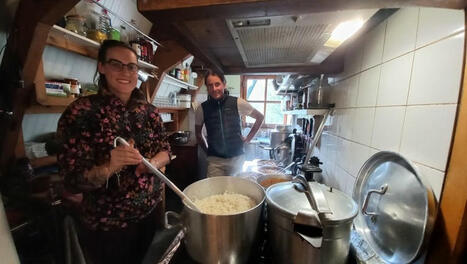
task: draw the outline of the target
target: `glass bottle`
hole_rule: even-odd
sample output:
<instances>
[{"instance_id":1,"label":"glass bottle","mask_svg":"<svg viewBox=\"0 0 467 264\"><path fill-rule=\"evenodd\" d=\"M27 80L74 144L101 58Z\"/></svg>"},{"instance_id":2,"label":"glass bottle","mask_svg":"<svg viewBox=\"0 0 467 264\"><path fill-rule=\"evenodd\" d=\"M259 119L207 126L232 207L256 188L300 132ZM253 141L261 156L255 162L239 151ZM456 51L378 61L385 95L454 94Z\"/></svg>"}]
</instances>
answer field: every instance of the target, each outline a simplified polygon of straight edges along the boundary
<instances>
[{"instance_id":1,"label":"glass bottle","mask_svg":"<svg viewBox=\"0 0 467 264\"><path fill-rule=\"evenodd\" d=\"M85 18L81 16L77 15L70 15L66 17L66 24L65 28L68 30L83 36L86 36L85 22Z\"/></svg>"}]
</instances>

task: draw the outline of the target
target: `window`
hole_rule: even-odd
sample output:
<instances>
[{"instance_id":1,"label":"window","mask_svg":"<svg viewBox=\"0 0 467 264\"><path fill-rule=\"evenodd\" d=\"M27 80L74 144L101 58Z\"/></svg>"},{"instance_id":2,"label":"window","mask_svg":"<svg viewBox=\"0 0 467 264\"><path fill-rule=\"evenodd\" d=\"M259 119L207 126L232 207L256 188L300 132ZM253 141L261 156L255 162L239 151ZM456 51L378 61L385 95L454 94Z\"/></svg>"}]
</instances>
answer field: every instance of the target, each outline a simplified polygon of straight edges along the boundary
<instances>
[{"instance_id":1,"label":"window","mask_svg":"<svg viewBox=\"0 0 467 264\"><path fill-rule=\"evenodd\" d=\"M281 103L282 96L276 94L273 84L274 76L243 76L242 87L242 97L247 101L255 108L265 116L264 126L272 127L278 124L286 124L286 116L282 114L280 105ZM245 120L247 124L252 124L255 120L248 116Z\"/></svg>"}]
</instances>

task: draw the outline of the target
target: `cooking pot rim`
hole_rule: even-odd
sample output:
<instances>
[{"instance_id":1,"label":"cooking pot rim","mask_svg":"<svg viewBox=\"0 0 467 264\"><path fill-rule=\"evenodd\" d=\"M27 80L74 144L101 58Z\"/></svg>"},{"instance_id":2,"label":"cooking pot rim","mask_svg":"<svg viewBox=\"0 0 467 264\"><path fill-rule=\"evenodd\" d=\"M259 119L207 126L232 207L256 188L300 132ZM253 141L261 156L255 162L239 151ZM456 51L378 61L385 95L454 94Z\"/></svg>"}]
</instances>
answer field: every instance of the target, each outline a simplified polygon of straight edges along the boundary
<instances>
[{"instance_id":1,"label":"cooking pot rim","mask_svg":"<svg viewBox=\"0 0 467 264\"><path fill-rule=\"evenodd\" d=\"M262 196L261 200L253 207L247 210L238 212L239 213L225 215L221 215L209 214L201 212L196 211L191 208L187 206L184 200L182 201L185 208L194 213L196 213L212 217L230 217L239 215L247 213L251 211L253 211L259 207L263 206L264 203L266 199L266 194L265 190L262 186L257 183L250 180L240 178L233 176L219 176L215 177L212 177L200 180L197 181L187 186L183 191L184 192L193 185L197 183L208 181L213 181L213 179L224 178L231 177L231 179L235 179L235 181L244 181L245 183L253 185L261 192Z\"/></svg>"},{"instance_id":2,"label":"cooking pot rim","mask_svg":"<svg viewBox=\"0 0 467 264\"><path fill-rule=\"evenodd\" d=\"M268 206L273 206L275 210L278 210L280 214L289 219L293 220L297 215L298 214L294 214L289 211L285 209L280 205L272 200L268 194L271 189L276 188L282 185L289 185L294 183L288 182L281 182L272 185L266 189L265 194L266 192L266 202ZM327 225L331 225L340 224L353 221L357 215L358 213L358 207L356 203L354 201L353 205L353 209L351 215L345 218L339 219L327 219L323 224ZM309 209L301 210L302 211L307 211L316 212L311 208L307 208ZM354 200L344 193L340 193L343 195L347 198L351 200Z\"/></svg>"}]
</instances>

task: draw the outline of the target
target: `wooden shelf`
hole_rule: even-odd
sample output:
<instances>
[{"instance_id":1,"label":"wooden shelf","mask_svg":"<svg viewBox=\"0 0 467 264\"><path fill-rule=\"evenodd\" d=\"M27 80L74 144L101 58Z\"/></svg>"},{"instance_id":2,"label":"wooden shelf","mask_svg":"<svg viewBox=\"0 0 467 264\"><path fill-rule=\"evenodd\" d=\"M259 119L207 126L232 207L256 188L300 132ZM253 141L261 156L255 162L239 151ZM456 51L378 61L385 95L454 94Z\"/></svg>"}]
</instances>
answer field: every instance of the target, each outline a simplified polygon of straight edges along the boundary
<instances>
[{"instance_id":1,"label":"wooden shelf","mask_svg":"<svg viewBox=\"0 0 467 264\"><path fill-rule=\"evenodd\" d=\"M61 113L67 108L64 106L47 106L35 104L30 106L25 110L26 115L27 114L33 114L52 113Z\"/></svg>"},{"instance_id":2,"label":"wooden shelf","mask_svg":"<svg viewBox=\"0 0 467 264\"><path fill-rule=\"evenodd\" d=\"M31 159L30 162L33 168L35 168L52 165L57 163L57 156L48 156L39 158L33 159Z\"/></svg>"},{"instance_id":3,"label":"wooden shelf","mask_svg":"<svg viewBox=\"0 0 467 264\"><path fill-rule=\"evenodd\" d=\"M197 90L198 88L197 86L193 85L175 78L167 74L164 77L163 82L167 82L168 83L185 89L192 90Z\"/></svg>"},{"instance_id":4,"label":"wooden shelf","mask_svg":"<svg viewBox=\"0 0 467 264\"><path fill-rule=\"evenodd\" d=\"M70 31L57 25L53 25L48 35L47 44L69 51L85 56L96 59L100 45L100 43ZM138 65L142 68L152 70L158 69L158 67L154 65L144 61L138 59Z\"/></svg>"},{"instance_id":5,"label":"wooden shelf","mask_svg":"<svg viewBox=\"0 0 467 264\"><path fill-rule=\"evenodd\" d=\"M159 112L170 112L182 110L186 110L189 108L181 107L159 107L157 106L155 107L159 109Z\"/></svg>"}]
</instances>

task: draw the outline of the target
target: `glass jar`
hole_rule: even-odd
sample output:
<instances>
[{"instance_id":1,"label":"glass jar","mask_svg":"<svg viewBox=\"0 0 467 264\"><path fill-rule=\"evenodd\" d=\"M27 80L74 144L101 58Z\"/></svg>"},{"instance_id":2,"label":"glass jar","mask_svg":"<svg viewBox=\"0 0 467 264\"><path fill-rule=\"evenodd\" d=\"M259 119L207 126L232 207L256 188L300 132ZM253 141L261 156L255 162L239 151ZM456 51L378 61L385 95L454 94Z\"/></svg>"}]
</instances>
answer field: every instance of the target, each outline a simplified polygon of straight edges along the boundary
<instances>
[{"instance_id":1,"label":"glass jar","mask_svg":"<svg viewBox=\"0 0 467 264\"><path fill-rule=\"evenodd\" d=\"M92 39L93 40L102 44L104 40L108 39L107 38L107 34L95 29L91 29L93 30L89 30L88 34L88 38Z\"/></svg>"},{"instance_id":2,"label":"glass jar","mask_svg":"<svg viewBox=\"0 0 467 264\"><path fill-rule=\"evenodd\" d=\"M125 26L124 25L120 25L120 40L125 43L129 43L129 39L128 32Z\"/></svg>"},{"instance_id":3,"label":"glass jar","mask_svg":"<svg viewBox=\"0 0 467 264\"><path fill-rule=\"evenodd\" d=\"M63 80L65 81L65 82L70 84L70 92L72 97L76 97L75 98L80 96L80 85L78 80L77 79L67 78Z\"/></svg>"},{"instance_id":4,"label":"glass jar","mask_svg":"<svg viewBox=\"0 0 467 264\"><path fill-rule=\"evenodd\" d=\"M66 17L66 24L65 28L68 30L83 36L86 36L85 19L84 17L77 15L70 15Z\"/></svg>"}]
</instances>

